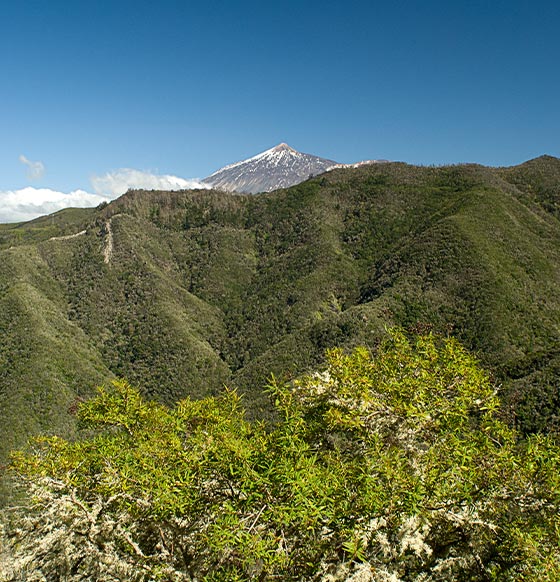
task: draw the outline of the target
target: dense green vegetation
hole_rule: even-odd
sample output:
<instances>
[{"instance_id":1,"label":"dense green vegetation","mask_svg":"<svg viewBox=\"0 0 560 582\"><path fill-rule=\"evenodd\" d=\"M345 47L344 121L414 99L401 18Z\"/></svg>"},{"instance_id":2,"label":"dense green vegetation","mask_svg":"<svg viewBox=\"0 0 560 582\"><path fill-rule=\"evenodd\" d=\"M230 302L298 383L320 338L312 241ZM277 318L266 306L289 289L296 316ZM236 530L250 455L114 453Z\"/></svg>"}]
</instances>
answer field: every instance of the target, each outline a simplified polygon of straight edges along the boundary
<instances>
[{"instance_id":1,"label":"dense green vegetation","mask_svg":"<svg viewBox=\"0 0 560 582\"><path fill-rule=\"evenodd\" d=\"M409 338L394 329L373 354L363 346L348 354L337 348L328 352L326 366L289 384L273 381L268 392L278 412L275 425L247 421L234 390L200 400L184 399L171 407L147 401L124 380L99 389L96 396L78 407L83 437L74 441L55 437L38 439L30 451L14 455L13 466L34 499L27 511L12 510L4 524L4 548L0 553L0 581L163 580L185 581L306 580L369 582L442 581L495 581L554 582L560 578L560 449L552 436L535 435L523 440L499 418L499 401L487 375L455 340L427 335Z\"/></svg>"},{"instance_id":2,"label":"dense green vegetation","mask_svg":"<svg viewBox=\"0 0 560 582\"><path fill-rule=\"evenodd\" d=\"M389 324L450 334L474 351L499 385L509 423L526 433L559 430L560 224L557 212L560 160L546 156L513 168L492 169L474 165L435 168L393 163L336 170L294 187L265 195L241 196L209 191L170 192L132 191L102 209L66 211L25 224L0 226L0 459L10 448L22 446L30 434L47 431L71 435L75 424L68 411L97 384L122 376L141 388L143 394L169 405L186 396L203 397L219 393L224 384L238 389L250 418L268 418L275 414L261 388L271 372L286 380L318 366L327 347L375 346Z\"/></svg>"}]
</instances>

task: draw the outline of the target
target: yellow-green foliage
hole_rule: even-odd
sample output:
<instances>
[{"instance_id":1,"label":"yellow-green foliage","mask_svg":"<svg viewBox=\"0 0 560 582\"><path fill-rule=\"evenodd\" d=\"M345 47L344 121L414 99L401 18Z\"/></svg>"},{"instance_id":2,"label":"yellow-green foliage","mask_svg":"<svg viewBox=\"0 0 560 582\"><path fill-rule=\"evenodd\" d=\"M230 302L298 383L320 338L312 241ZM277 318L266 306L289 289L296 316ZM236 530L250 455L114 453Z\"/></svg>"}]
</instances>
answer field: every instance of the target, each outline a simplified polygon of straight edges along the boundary
<instances>
[{"instance_id":1,"label":"yellow-green foliage","mask_svg":"<svg viewBox=\"0 0 560 582\"><path fill-rule=\"evenodd\" d=\"M560 449L551 436L538 436L522 442L499 418L499 399L486 374L456 341L429 335L410 338L394 330L374 354L361 347L349 354L337 349L328 351L326 368L287 385L273 381L269 389L280 415L274 427L246 421L235 391L202 400L182 400L173 408L146 401L123 380L103 389L78 409L85 437L75 443L52 437L36 441L33 452L14 454L13 467L35 497L26 519L14 518L5 535L12 553L3 558L4 581L26 574L29 581L56 574L64 579L193 580L348 580L359 581L493 580L554 581L559 579Z\"/></svg>"}]
</instances>

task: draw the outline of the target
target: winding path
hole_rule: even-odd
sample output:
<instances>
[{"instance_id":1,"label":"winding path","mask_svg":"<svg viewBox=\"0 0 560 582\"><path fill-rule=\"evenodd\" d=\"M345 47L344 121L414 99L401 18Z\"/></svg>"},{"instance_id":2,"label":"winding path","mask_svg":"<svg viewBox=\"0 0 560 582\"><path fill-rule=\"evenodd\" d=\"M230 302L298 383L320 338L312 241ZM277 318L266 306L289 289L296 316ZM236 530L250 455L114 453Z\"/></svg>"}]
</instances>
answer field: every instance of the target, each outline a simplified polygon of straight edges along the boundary
<instances>
[{"instance_id":1,"label":"winding path","mask_svg":"<svg viewBox=\"0 0 560 582\"><path fill-rule=\"evenodd\" d=\"M71 235L67 235L55 237L52 237L47 240L51 241L56 241L73 239L74 238L85 235L87 232L87 230L84 230L77 233Z\"/></svg>"}]
</instances>

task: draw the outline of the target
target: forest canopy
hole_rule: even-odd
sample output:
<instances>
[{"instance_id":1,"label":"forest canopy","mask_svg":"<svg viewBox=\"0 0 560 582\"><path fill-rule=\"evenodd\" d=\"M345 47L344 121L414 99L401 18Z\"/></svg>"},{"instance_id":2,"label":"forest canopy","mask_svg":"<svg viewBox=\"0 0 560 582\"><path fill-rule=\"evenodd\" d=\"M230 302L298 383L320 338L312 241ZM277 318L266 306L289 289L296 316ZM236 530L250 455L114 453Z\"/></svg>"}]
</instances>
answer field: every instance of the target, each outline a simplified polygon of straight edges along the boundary
<instances>
[{"instance_id":1,"label":"forest canopy","mask_svg":"<svg viewBox=\"0 0 560 582\"><path fill-rule=\"evenodd\" d=\"M550 582L560 579L560 449L554 435L535 435L523 439L500 419L500 403L496 388L472 356L455 340L430 334L410 337L395 329L376 349L328 350L324 368L287 384L272 379L268 390L277 412L276 423L248 421L235 390L199 400L185 398L172 407L146 400L123 379L98 389L95 397L79 405L80 439L36 438L30 450L13 454L11 467L30 501L23 507L7 510L3 520L0 580L224 580L421 581L434 580L516 580Z\"/></svg>"}]
</instances>

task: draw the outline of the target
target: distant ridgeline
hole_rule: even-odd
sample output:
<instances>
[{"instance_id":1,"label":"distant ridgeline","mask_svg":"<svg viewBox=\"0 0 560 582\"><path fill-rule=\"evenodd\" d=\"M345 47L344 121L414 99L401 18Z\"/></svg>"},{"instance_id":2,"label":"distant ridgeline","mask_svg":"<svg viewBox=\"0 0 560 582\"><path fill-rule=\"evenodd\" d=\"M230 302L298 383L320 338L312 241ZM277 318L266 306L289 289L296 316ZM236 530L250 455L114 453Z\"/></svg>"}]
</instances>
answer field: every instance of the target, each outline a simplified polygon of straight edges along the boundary
<instances>
[{"instance_id":1,"label":"distant ridgeline","mask_svg":"<svg viewBox=\"0 0 560 582\"><path fill-rule=\"evenodd\" d=\"M0 459L38 432L73 433L75 400L90 396L95 386L121 376L141 388L146 396L170 403L188 394L196 397L216 394L225 385L239 388L250 416L266 416L271 407L263 388L271 373L286 379L317 366L330 346L376 345L388 325L452 335L473 351L499 384L509 420L526 432L554 430L560 426L560 159L545 156L515 167L494 169L480 166L420 167L391 163L336 169L286 190L260 195L237 195L214 191L131 191L102 209L66 210L22 225L0 225Z\"/></svg>"}]
</instances>

